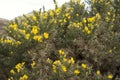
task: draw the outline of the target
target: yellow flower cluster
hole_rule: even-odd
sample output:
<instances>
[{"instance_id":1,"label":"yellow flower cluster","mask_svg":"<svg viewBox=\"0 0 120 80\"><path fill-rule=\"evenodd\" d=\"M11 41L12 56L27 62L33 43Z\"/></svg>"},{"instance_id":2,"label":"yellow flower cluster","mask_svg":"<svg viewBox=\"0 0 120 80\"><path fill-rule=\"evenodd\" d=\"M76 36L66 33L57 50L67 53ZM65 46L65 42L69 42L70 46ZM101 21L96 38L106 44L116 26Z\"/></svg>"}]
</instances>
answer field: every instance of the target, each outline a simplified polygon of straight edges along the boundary
<instances>
[{"instance_id":1,"label":"yellow flower cluster","mask_svg":"<svg viewBox=\"0 0 120 80\"><path fill-rule=\"evenodd\" d=\"M67 70L66 66L62 65L61 67L63 72L67 72Z\"/></svg>"},{"instance_id":2,"label":"yellow flower cluster","mask_svg":"<svg viewBox=\"0 0 120 80\"><path fill-rule=\"evenodd\" d=\"M28 80L28 75L24 74L23 76L18 79L20 80Z\"/></svg>"},{"instance_id":3,"label":"yellow flower cluster","mask_svg":"<svg viewBox=\"0 0 120 80\"><path fill-rule=\"evenodd\" d=\"M35 40L39 42L42 42L42 36L40 35L36 35L32 38Z\"/></svg>"},{"instance_id":4,"label":"yellow flower cluster","mask_svg":"<svg viewBox=\"0 0 120 80\"><path fill-rule=\"evenodd\" d=\"M26 62L21 62L23 63L19 63L15 66L15 70L16 69L18 73L22 70L25 63Z\"/></svg>"},{"instance_id":5,"label":"yellow flower cluster","mask_svg":"<svg viewBox=\"0 0 120 80\"><path fill-rule=\"evenodd\" d=\"M60 55L60 59L59 60L55 60L52 64L52 68L54 73L57 73L57 71L61 71L65 73L68 71L67 66L73 66L75 62L74 58L72 57L69 59L66 58L66 55L64 51L60 49L59 51L58 49L58 51ZM79 74L80 72L79 70L78 72L76 71L75 70L74 74ZM49 59L47 59L47 62L51 63L51 60Z\"/></svg>"},{"instance_id":6,"label":"yellow flower cluster","mask_svg":"<svg viewBox=\"0 0 120 80\"><path fill-rule=\"evenodd\" d=\"M23 44L21 43L23 42L12 40L14 39L6 39L0 38L0 43L5 44L10 44L16 46Z\"/></svg>"},{"instance_id":7,"label":"yellow flower cluster","mask_svg":"<svg viewBox=\"0 0 120 80\"><path fill-rule=\"evenodd\" d=\"M59 50L59 53L60 55L64 55L65 54L63 50Z\"/></svg>"},{"instance_id":8,"label":"yellow flower cluster","mask_svg":"<svg viewBox=\"0 0 120 80\"><path fill-rule=\"evenodd\" d=\"M91 34L91 32L86 25L84 28L84 30L87 34Z\"/></svg>"},{"instance_id":9,"label":"yellow flower cluster","mask_svg":"<svg viewBox=\"0 0 120 80\"><path fill-rule=\"evenodd\" d=\"M72 56L68 61L69 64L74 64L75 62L74 58Z\"/></svg>"},{"instance_id":10,"label":"yellow flower cluster","mask_svg":"<svg viewBox=\"0 0 120 80\"><path fill-rule=\"evenodd\" d=\"M31 66L33 69L35 67L36 63L35 61L32 61Z\"/></svg>"},{"instance_id":11,"label":"yellow flower cluster","mask_svg":"<svg viewBox=\"0 0 120 80\"><path fill-rule=\"evenodd\" d=\"M82 68L86 69L87 67L87 65L83 63L81 65Z\"/></svg>"},{"instance_id":12,"label":"yellow flower cluster","mask_svg":"<svg viewBox=\"0 0 120 80\"><path fill-rule=\"evenodd\" d=\"M109 74L108 77L108 79L112 79L113 77L113 75Z\"/></svg>"},{"instance_id":13,"label":"yellow flower cluster","mask_svg":"<svg viewBox=\"0 0 120 80\"><path fill-rule=\"evenodd\" d=\"M44 38L47 39L49 38L49 34L46 32L44 32Z\"/></svg>"},{"instance_id":14,"label":"yellow flower cluster","mask_svg":"<svg viewBox=\"0 0 120 80\"><path fill-rule=\"evenodd\" d=\"M32 26L31 34L32 32L35 36L38 32L38 27L36 26Z\"/></svg>"},{"instance_id":15,"label":"yellow flower cluster","mask_svg":"<svg viewBox=\"0 0 120 80\"><path fill-rule=\"evenodd\" d=\"M11 68L10 73L14 75L16 72L12 69Z\"/></svg>"},{"instance_id":16,"label":"yellow flower cluster","mask_svg":"<svg viewBox=\"0 0 120 80\"><path fill-rule=\"evenodd\" d=\"M66 68L65 64L74 64L75 61L74 60L72 57L69 59L66 58L65 53L64 51L60 49L58 52L59 52L61 59L60 60L56 60L54 61L52 67L53 65L53 73L54 71L56 74L57 70L57 69L60 69L56 67L60 67L63 72L67 72L67 66Z\"/></svg>"},{"instance_id":17,"label":"yellow flower cluster","mask_svg":"<svg viewBox=\"0 0 120 80\"><path fill-rule=\"evenodd\" d=\"M5 42L3 43L7 43L12 44L15 42L13 40L7 39L3 41Z\"/></svg>"},{"instance_id":18,"label":"yellow flower cluster","mask_svg":"<svg viewBox=\"0 0 120 80\"><path fill-rule=\"evenodd\" d=\"M76 75L80 74L80 72L77 68L75 71L74 69L74 74Z\"/></svg>"},{"instance_id":19,"label":"yellow flower cluster","mask_svg":"<svg viewBox=\"0 0 120 80\"><path fill-rule=\"evenodd\" d=\"M16 24L11 24L10 27L12 29L15 31L17 30L18 25Z\"/></svg>"},{"instance_id":20,"label":"yellow flower cluster","mask_svg":"<svg viewBox=\"0 0 120 80\"><path fill-rule=\"evenodd\" d=\"M98 75L100 75L100 70L97 70L96 73Z\"/></svg>"}]
</instances>

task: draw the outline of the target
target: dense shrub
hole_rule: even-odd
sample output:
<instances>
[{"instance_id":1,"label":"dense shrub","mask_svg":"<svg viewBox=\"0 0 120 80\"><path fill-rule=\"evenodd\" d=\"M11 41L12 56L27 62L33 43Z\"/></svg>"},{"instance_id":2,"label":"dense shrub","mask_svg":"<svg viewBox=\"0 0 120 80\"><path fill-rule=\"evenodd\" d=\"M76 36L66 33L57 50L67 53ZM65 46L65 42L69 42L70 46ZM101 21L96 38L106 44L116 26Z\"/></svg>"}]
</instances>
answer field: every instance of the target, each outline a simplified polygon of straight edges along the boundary
<instances>
[{"instance_id":1,"label":"dense shrub","mask_svg":"<svg viewBox=\"0 0 120 80\"><path fill-rule=\"evenodd\" d=\"M57 6L57 2L54 0L55 5L55 9L46 11L41 9L38 11L33 11L33 14L23 15L23 17L17 18L10 23L6 28L6 32L5 36L1 36L0 41L0 59L1 57L0 64L1 73L9 79L7 80L69 80L94 80L119 80L120 74L120 43L119 45L120 37L120 18L119 11L120 8L116 8L117 5L120 1L116 2L112 0L108 1L104 0L90 0L91 11L85 10L85 5L78 0L70 0L70 2L64 4L60 7ZM2 73L2 68L6 72ZM1 75L0 78L4 78Z\"/></svg>"}]
</instances>

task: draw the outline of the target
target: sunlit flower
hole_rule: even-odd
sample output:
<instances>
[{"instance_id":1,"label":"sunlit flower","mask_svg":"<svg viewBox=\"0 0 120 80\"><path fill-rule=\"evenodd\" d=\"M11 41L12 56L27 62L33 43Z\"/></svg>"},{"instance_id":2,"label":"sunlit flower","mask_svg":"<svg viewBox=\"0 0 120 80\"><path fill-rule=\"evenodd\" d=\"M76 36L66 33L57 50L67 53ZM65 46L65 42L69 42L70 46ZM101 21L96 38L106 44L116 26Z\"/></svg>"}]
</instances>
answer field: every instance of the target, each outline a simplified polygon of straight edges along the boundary
<instances>
[{"instance_id":1,"label":"sunlit flower","mask_svg":"<svg viewBox=\"0 0 120 80\"><path fill-rule=\"evenodd\" d=\"M42 42L42 36L38 35L37 35L33 37L33 39L39 42Z\"/></svg>"},{"instance_id":2,"label":"sunlit flower","mask_svg":"<svg viewBox=\"0 0 120 80\"><path fill-rule=\"evenodd\" d=\"M22 77L21 76L19 80L28 80L28 75L24 74Z\"/></svg>"},{"instance_id":3,"label":"sunlit flower","mask_svg":"<svg viewBox=\"0 0 120 80\"><path fill-rule=\"evenodd\" d=\"M32 61L31 66L33 69L36 64L35 61Z\"/></svg>"},{"instance_id":4,"label":"sunlit flower","mask_svg":"<svg viewBox=\"0 0 120 80\"><path fill-rule=\"evenodd\" d=\"M110 12L107 12L107 15L110 15Z\"/></svg>"},{"instance_id":5,"label":"sunlit flower","mask_svg":"<svg viewBox=\"0 0 120 80\"><path fill-rule=\"evenodd\" d=\"M68 63L73 64L75 63L74 58L72 56L68 61Z\"/></svg>"},{"instance_id":6,"label":"sunlit flower","mask_svg":"<svg viewBox=\"0 0 120 80\"><path fill-rule=\"evenodd\" d=\"M97 20L98 18L98 21L101 17L101 16L98 12L95 16Z\"/></svg>"},{"instance_id":7,"label":"sunlit flower","mask_svg":"<svg viewBox=\"0 0 120 80\"><path fill-rule=\"evenodd\" d=\"M8 80L13 80L13 77L9 77L11 78L8 78Z\"/></svg>"},{"instance_id":8,"label":"sunlit flower","mask_svg":"<svg viewBox=\"0 0 120 80\"><path fill-rule=\"evenodd\" d=\"M52 65L53 71L55 74L57 72L56 67L56 65Z\"/></svg>"},{"instance_id":9,"label":"sunlit flower","mask_svg":"<svg viewBox=\"0 0 120 80\"><path fill-rule=\"evenodd\" d=\"M69 15L70 14L66 13L65 16L68 17Z\"/></svg>"},{"instance_id":10,"label":"sunlit flower","mask_svg":"<svg viewBox=\"0 0 120 80\"><path fill-rule=\"evenodd\" d=\"M109 53L112 53L112 49L111 50L110 48Z\"/></svg>"},{"instance_id":11,"label":"sunlit flower","mask_svg":"<svg viewBox=\"0 0 120 80\"><path fill-rule=\"evenodd\" d=\"M108 75L108 78L111 79L113 78L113 75L109 74L111 75Z\"/></svg>"},{"instance_id":12,"label":"sunlit flower","mask_svg":"<svg viewBox=\"0 0 120 80\"><path fill-rule=\"evenodd\" d=\"M26 34L25 37L27 40L30 38L30 34Z\"/></svg>"},{"instance_id":13,"label":"sunlit flower","mask_svg":"<svg viewBox=\"0 0 120 80\"><path fill-rule=\"evenodd\" d=\"M18 63L15 67L18 73L22 70L25 63L26 62L21 62L23 63Z\"/></svg>"},{"instance_id":14,"label":"sunlit flower","mask_svg":"<svg viewBox=\"0 0 120 80\"><path fill-rule=\"evenodd\" d=\"M87 26L85 26L84 29L84 31L88 32L88 30L89 30Z\"/></svg>"},{"instance_id":15,"label":"sunlit flower","mask_svg":"<svg viewBox=\"0 0 120 80\"><path fill-rule=\"evenodd\" d=\"M13 24L13 26L11 23L10 27L14 30L17 30L17 24Z\"/></svg>"},{"instance_id":16,"label":"sunlit flower","mask_svg":"<svg viewBox=\"0 0 120 80\"><path fill-rule=\"evenodd\" d=\"M86 69L87 67L87 65L83 63L81 64L82 68Z\"/></svg>"},{"instance_id":17,"label":"sunlit flower","mask_svg":"<svg viewBox=\"0 0 120 80\"><path fill-rule=\"evenodd\" d=\"M32 26L31 34L32 32L35 36L38 32L38 27L36 26Z\"/></svg>"},{"instance_id":18,"label":"sunlit flower","mask_svg":"<svg viewBox=\"0 0 120 80\"><path fill-rule=\"evenodd\" d=\"M87 22L86 19L87 18L83 18L83 22L86 23Z\"/></svg>"},{"instance_id":19,"label":"sunlit flower","mask_svg":"<svg viewBox=\"0 0 120 80\"><path fill-rule=\"evenodd\" d=\"M36 16L32 16L32 18L35 22L36 20Z\"/></svg>"},{"instance_id":20,"label":"sunlit flower","mask_svg":"<svg viewBox=\"0 0 120 80\"><path fill-rule=\"evenodd\" d=\"M44 32L44 38L47 39L49 38L49 34L46 32Z\"/></svg>"},{"instance_id":21,"label":"sunlit flower","mask_svg":"<svg viewBox=\"0 0 120 80\"><path fill-rule=\"evenodd\" d=\"M62 20L64 21L64 23L68 22L65 20L67 19Z\"/></svg>"},{"instance_id":22,"label":"sunlit flower","mask_svg":"<svg viewBox=\"0 0 120 80\"><path fill-rule=\"evenodd\" d=\"M91 32L89 29L87 32L88 35L92 33Z\"/></svg>"},{"instance_id":23,"label":"sunlit flower","mask_svg":"<svg viewBox=\"0 0 120 80\"><path fill-rule=\"evenodd\" d=\"M65 58L63 58L63 61L66 62L68 60Z\"/></svg>"},{"instance_id":24,"label":"sunlit flower","mask_svg":"<svg viewBox=\"0 0 120 80\"><path fill-rule=\"evenodd\" d=\"M74 69L74 74L77 75L81 72L77 69L75 71Z\"/></svg>"},{"instance_id":25,"label":"sunlit flower","mask_svg":"<svg viewBox=\"0 0 120 80\"><path fill-rule=\"evenodd\" d=\"M60 55L64 55L65 54L63 50L60 50L58 51Z\"/></svg>"},{"instance_id":26,"label":"sunlit flower","mask_svg":"<svg viewBox=\"0 0 120 80\"><path fill-rule=\"evenodd\" d=\"M10 71L11 74L15 74L15 72L12 68Z\"/></svg>"},{"instance_id":27,"label":"sunlit flower","mask_svg":"<svg viewBox=\"0 0 120 80\"><path fill-rule=\"evenodd\" d=\"M54 15L53 11L49 11L51 12L49 13L52 18Z\"/></svg>"},{"instance_id":28,"label":"sunlit flower","mask_svg":"<svg viewBox=\"0 0 120 80\"><path fill-rule=\"evenodd\" d=\"M100 70L97 70L96 73L98 75L100 75Z\"/></svg>"},{"instance_id":29,"label":"sunlit flower","mask_svg":"<svg viewBox=\"0 0 120 80\"><path fill-rule=\"evenodd\" d=\"M94 17L90 18L87 18L88 22L94 22L95 18L94 20Z\"/></svg>"},{"instance_id":30,"label":"sunlit flower","mask_svg":"<svg viewBox=\"0 0 120 80\"><path fill-rule=\"evenodd\" d=\"M66 66L62 65L61 68L63 72L66 72L67 70Z\"/></svg>"},{"instance_id":31,"label":"sunlit flower","mask_svg":"<svg viewBox=\"0 0 120 80\"><path fill-rule=\"evenodd\" d=\"M76 14L77 18L79 15L80 14Z\"/></svg>"},{"instance_id":32,"label":"sunlit flower","mask_svg":"<svg viewBox=\"0 0 120 80\"><path fill-rule=\"evenodd\" d=\"M61 65L61 64L60 60L56 60L52 63L55 65Z\"/></svg>"}]
</instances>

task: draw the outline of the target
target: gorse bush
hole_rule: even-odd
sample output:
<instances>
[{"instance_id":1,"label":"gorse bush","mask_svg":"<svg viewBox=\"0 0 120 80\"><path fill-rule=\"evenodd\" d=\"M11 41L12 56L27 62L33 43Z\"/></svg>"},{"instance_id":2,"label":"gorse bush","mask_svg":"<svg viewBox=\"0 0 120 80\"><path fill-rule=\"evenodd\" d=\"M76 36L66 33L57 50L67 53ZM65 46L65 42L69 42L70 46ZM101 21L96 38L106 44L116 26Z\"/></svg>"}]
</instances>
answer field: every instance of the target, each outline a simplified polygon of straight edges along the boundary
<instances>
[{"instance_id":1,"label":"gorse bush","mask_svg":"<svg viewBox=\"0 0 120 80\"><path fill-rule=\"evenodd\" d=\"M6 32L5 36L1 35L0 40L0 75L1 73L0 79L4 80L8 79L9 80L81 80L119 80L120 78L120 46L119 42L120 38L120 17L119 12L120 14L120 9L118 5L120 2L119 0L116 1L112 0L107 1L105 0L92 0L88 1L91 7L91 11L85 10L85 4L81 3L80 0L71 0L67 3L64 4L60 7L57 6L57 2L54 0L55 5L55 9L46 11L41 9L39 11L35 11L31 14L23 15L23 17L19 17L12 21L10 23L7 27L5 27Z\"/></svg>"}]
</instances>

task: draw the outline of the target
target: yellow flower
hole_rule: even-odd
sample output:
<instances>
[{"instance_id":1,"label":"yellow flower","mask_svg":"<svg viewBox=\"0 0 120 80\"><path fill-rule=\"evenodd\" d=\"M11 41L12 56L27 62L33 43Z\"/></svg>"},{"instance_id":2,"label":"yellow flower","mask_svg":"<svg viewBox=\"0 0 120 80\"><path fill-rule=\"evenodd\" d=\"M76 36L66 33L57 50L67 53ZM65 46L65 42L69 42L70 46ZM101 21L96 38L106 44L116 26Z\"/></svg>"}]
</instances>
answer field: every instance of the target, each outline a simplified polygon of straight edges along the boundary
<instances>
[{"instance_id":1,"label":"yellow flower","mask_svg":"<svg viewBox=\"0 0 120 80\"><path fill-rule=\"evenodd\" d=\"M68 63L73 64L75 63L74 58L72 56L68 61Z\"/></svg>"},{"instance_id":2,"label":"yellow flower","mask_svg":"<svg viewBox=\"0 0 120 80\"><path fill-rule=\"evenodd\" d=\"M65 16L68 17L69 15L70 14L66 13Z\"/></svg>"},{"instance_id":3,"label":"yellow flower","mask_svg":"<svg viewBox=\"0 0 120 80\"><path fill-rule=\"evenodd\" d=\"M30 38L30 34L26 34L25 37L27 40Z\"/></svg>"},{"instance_id":4,"label":"yellow flower","mask_svg":"<svg viewBox=\"0 0 120 80\"><path fill-rule=\"evenodd\" d=\"M61 68L63 72L66 72L67 70L67 68L63 65L62 64Z\"/></svg>"},{"instance_id":5,"label":"yellow flower","mask_svg":"<svg viewBox=\"0 0 120 80\"><path fill-rule=\"evenodd\" d=\"M62 20L59 20L60 23L62 23Z\"/></svg>"},{"instance_id":6,"label":"yellow flower","mask_svg":"<svg viewBox=\"0 0 120 80\"><path fill-rule=\"evenodd\" d=\"M87 26L85 26L84 29L84 31L88 32L88 30L89 30Z\"/></svg>"},{"instance_id":7,"label":"yellow flower","mask_svg":"<svg viewBox=\"0 0 120 80\"><path fill-rule=\"evenodd\" d=\"M36 64L35 61L32 61L31 66L33 69Z\"/></svg>"},{"instance_id":8,"label":"yellow flower","mask_svg":"<svg viewBox=\"0 0 120 80\"><path fill-rule=\"evenodd\" d=\"M42 42L42 36L38 35L37 35L33 37L33 39L39 42Z\"/></svg>"},{"instance_id":9,"label":"yellow flower","mask_svg":"<svg viewBox=\"0 0 120 80\"><path fill-rule=\"evenodd\" d=\"M111 50L110 48L109 53L112 53L112 49Z\"/></svg>"},{"instance_id":10,"label":"yellow flower","mask_svg":"<svg viewBox=\"0 0 120 80\"><path fill-rule=\"evenodd\" d=\"M83 63L81 64L82 68L86 69L87 67L87 65Z\"/></svg>"},{"instance_id":11,"label":"yellow flower","mask_svg":"<svg viewBox=\"0 0 120 80\"><path fill-rule=\"evenodd\" d=\"M4 43L11 43L9 44L13 43L13 40L11 40L7 39L9 40L4 40Z\"/></svg>"},{"instance_id":12,"label":"yellow flower","mask_svg":"<svg viewBox=\"0 0 120 80\"><path fill-rule=\"evenodd\" d=\"M48 12L44 12L43 17L43 19L47 19L48 14L46 13Z\"/></svg>"},{"instance_id":13,"label":"yellow flower","mask_svg":"<svg viewBox=\"0 0 120 80\"><path fill-rule=\"evenodd\" d=\"M20 63L18 63L15 67L18 73L20 72L24 65L26 63L24 62Z\"/></svg>"},{"instance_id":14,"label":"yellow flower","mask_svg":"<svg viewBox=\"0 0 120 80\"><path fill-rule=\"evenodd\" d=\"M83 18L83 22L86 23L87 22L86 19L87 18Z\"/></svg>"},{"instance_id":15,"label":"yellow flower","mask_svg":"<svg viewBox=\"0 0 120 80\"><path fill-rule=\"evenodd\" d=\"M68 60L65 58L63 58L63 61L66 62Z\"/></svg>"},{"instance_id":16,"label":"yellow flower","mask_svg":"<svg viewBox=\"0 0 120 80\"><path fill-rule=\"evenodd\" d=\"M107 22L111 19L107 16L106 18L105 18Z\"/></svg>"},{"instance_id":17,"label":"yellow flower","mask_svg":"<svg viewBox=\"0 0 120 80\"><path fill-rule=\"evenodd\" d=\"M13 77L9 77L11 78L8 78L8 80L13 80Z\"/></svg>"},{"instance_id":18,"label":"yellow flower","mask_svg":"<svg viewBox=\"0 0 120 80\"><path fill-rule=\"evenodd\" d=\"M110 12L107 12L107 15L110 15Z\"/></svg>"},{"instance_id":19,"label":"yellow flower","mask_svg":"<svg viewBox=\"0 0 120 80\"><path fill-rule=\"evenodd\" d=\"M68 19L72 18L70 17L72 16L68 16Z\"/></svg>"},{"instance_id":20,"label":"yellow flower","mask_svg":"<svg viewBox=\"0 0 120 80\"><path fill-rule=\"evenodd\" d=\"M90 18L87 18L88 22L94 22L95 18L94 20L94 17Z\"/></svg>"},{"instance_id":21,"label":"yellow flower","mask_svg":"<svg viewBox=\"0 0 120 80\"><path fill-rule=\"evenodd\" d=\"M31 26L33 27L31 31L31 34L32 32L35 36L38 32L38 27L36 26Z\"/></svg>"},{"instance_id":22,"label":"yellow flower","mask_svg":"<svg viewBox=\"0 0 120 80\"><path fill-rule=\"evenodd\" d=\"M79 15L80 14L76 14L77 18Z\"/></svg>"},{"instance_id":23,"label":"yellow flower","mask_svg":"<svg viewBox=\"0 0 120 80\"><path fill-rule=\"evenodd\" d=\"M100 75L100 70L97 70L96 74L99 75Z\"/></svg>"},{"instance_id":24,"label":"yellow flower","mask_svg":"<svg viewBox=\"0 0 120 80\"><path fill-rule=\"evenodd\" d=\"M50 58L47 58L46 62L51 63L52 62Z\"/></svg>"},{"instance_id":25,"label":"yellow flower","mask_svg":"<svg viewBox=\"0 0 120 80\"><path fill-rule=\"evenodd\" d=\"M49 38L49 34L46 32L44 32L44 38L47 39Z\"/></svg>"},{"instance_id":26,"label":"yellow flower","mask_svg":"<svg viewBox=\"0 0 120 80\"><path fill-rule=\"evenodd\" d=\"M18 41L17 40L16 45L19 45L23 43L19 41Z\"/></svg>"},{"instance_id":27,"label":"yellow flower","mask_svg":"<svg viewBox=\"0 0 120 80\"><path fill-rule=\"evenodd\" d=\"M77 75L81 72L77 69L75 71L74 69L74 74Z\"/></svg>"},{"instance_id":28,"label":"yellow flower","mask_svg":"<svg viewBox=\"0 0 120 80\"><path fill-rule=\"evenodd\" d=\"M36 16L32 16L32 18L35 22L36 20Z\"/></svg>"},{"instance_id":29,"label":"yellow flower","mask_svg":"<svg viewBox=\"0 0 120 80\"><path fill-rule=\"evenodd\" d=\"M81 22L78 23L80 28L81 27L83 26Z\"/></svg>"},{"instance_id":30,"label":"yellow flower","mask_svg":"<svg viewBox=\"0 0 120 80\"><path fill-rule=\"evenodd\" d=\"M22 23L24 27L27 27L29 25L25 22Z\"/></svg>"},{"instance_id":31,"label":"yellow flower","mask_svg":"<svg viewBox=\"0 0 120 80\"><path fill-rule=\"evenodd\" d=\"M26 31L21 29L19 29L20 33L22 34L26 34Z\"/></svg>"},{"instance_id":32,"label":"yellow flower","mask_svg":"<svg viewBox=\"0 0 120 80\"><path fill-rule=\"evenodd\" d=\"M9 26L14 30L17 30L17 24L14 24L12 25Z\"/></svg>"},{"instance_id":33,"label":"yellow flower","mask_svg":"<svg viewBox=\"0 0 120 80\"><path fill-rule=\"evenodd\" d=\"M108 78L111 79L113 78L113 75L109 74L111 75L108 75Z\"/></svg>"},{"instance_id":34,"label":"yellow flower","mask_svg":"<svg viewBox=\"0 0 120 80\"><path fill-rule=\"evenodd\" d=\"M55 65L61 65L61 64L60 60L56 60L52 63Z\"/></svg>"},{"instance_id":35,"label":"yellow flower","mask_svg":"<svg viewBox=\"0 0 120 80\"><path fill-rule=\"evenodd\" d=\"M95 16L97 20L98 18L98 21L101 17L99 13L98 12Z\"/></svg>"},{"instance_id":36,"label":"yellow flower","mask_svg":"<svg viewBox=\"0 0 120 80\"><path fill-rule=\"evenodd\" d=\"M65 20L67 19L62 20L64 21L64 23L68 22Z\"/></svg>"},{"instance_id":37,"label":"yellow flower","mask_svg":"<svg viewBox=\"0 0 120 80\"><path fill-rule=\"evenodd\" d=\"M11 74L15 74L15 72L12 68L10 71Z\"/></svg>"},{"instance_id":38,"label":"yellow flower","mask_svg":"<svg viewBox=\"0 0 120 80\"><path fill-rule=\"evenodd\" d=\"M51 10L50 12L50 16L53 17L54 15L54 14Z\"/></svg>"},{"instance_id":39,"label":"yellow flower","mask_svg":"<svg viewBox=\"0 0 120 80\"><path fill-rule=\"evenodd\" d=\"M22 77L21 76L19 80L28 80L28 75L24 74Z\"/></svg>"},{"instance_id":40,"label":"yellow flower","mask_svg":"<svg viewBox=\"0 0 120 80\"><path fill-rule=\"evenodd\" d=\"M88 35L92 33L91 32L89 29L87 32Z\"/></svg>"},{"instance_id":41,"label":"yellow flower","mask_svg":"<svg viewBox=\"0 0 120 80\"><path fill-rule=\"evenodd\" d=\"M55 25L57 22L55 19L54 21Z\"/></svg>"},{"instance_id":42,"label":"yellow flower","mask_svg":"<svg viewBox=\"0 0 120 80\"><path fill-rule=\"evenodd\" d=\"M56 65L52 65L53 71L54 73L58 72L56 70Z\"/></svg>"},{"instance_id":43,"label":"yellow flower","mask_svg":"<svg viewBox=\"0 0 120 80\"><path fill-rule=\"evenodd\" d=\"M58 16L59 12L60 14L61 8L57 8L55 11Z\"/></svg>"},{"instance_id":44,"label":"yellow flower","mask_svg":"<svg viewBox=\"0 0 120 80\"><path fill-rule=\"evenodd\" d=\"M60 55L64 55L65 54L63 50L60 50L58 51Z\"/></svg>"}]
</instances>

